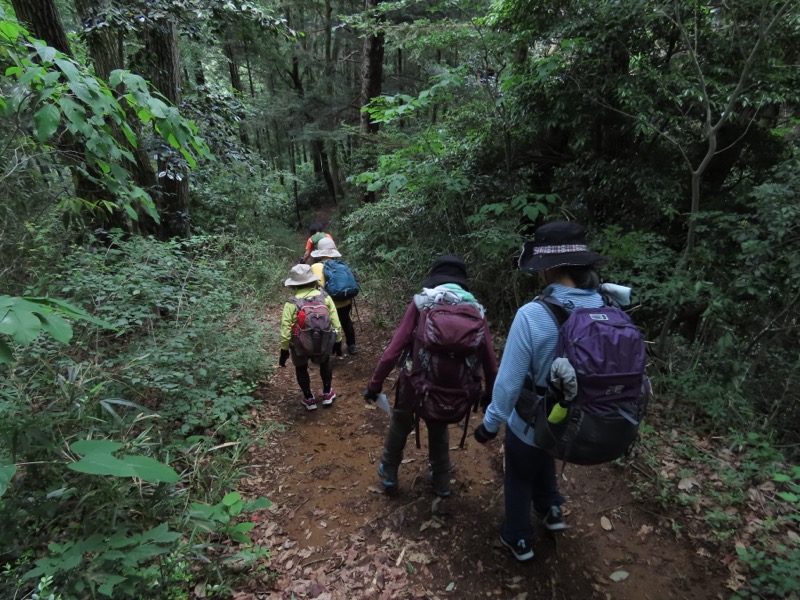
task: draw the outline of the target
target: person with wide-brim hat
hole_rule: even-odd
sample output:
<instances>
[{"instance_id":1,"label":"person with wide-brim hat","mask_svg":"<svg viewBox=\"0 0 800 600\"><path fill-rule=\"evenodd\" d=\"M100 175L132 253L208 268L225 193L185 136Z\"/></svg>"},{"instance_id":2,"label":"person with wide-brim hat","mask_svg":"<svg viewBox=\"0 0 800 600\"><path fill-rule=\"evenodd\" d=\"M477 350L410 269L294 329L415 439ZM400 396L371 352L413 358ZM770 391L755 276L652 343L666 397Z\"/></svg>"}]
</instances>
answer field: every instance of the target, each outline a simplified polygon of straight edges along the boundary
<instances>
[{"instance_id":1,"label":"person with wide-brim hat","mask_svg":"<svg viewBox=\"0 0 800 600\"><path fill-rule=\"evenodd\" d=\"M462 303L475 305L483 317L484 336L478 361L482 370L487 391L491 389L497 370L497 363L492 343L490 330L482 307L469 290L469 279L464 261L453 255L443 255L436 258L421 285L422 291L414 296L375 368L364 393L365 400L375 402L387 377L400 362L404 355L408 360L414 346L414 336L422 311L436 303L458 304ZM409 373L405 363L398 378L395 402L378 469L378 475L385 491L390 494L398 489L398 469L402 462L406 440L417 422L411 405L418 402L419 398L405 378ZM432 489L440 497L447 497L451 495L450 474L452 467L449 452L449 432L447 423L430 419L424 419L428 433L428 451Z\"/></svg>"},{"instance_id":2,"label":"person with wide-brim hat","mask_svg":"<svg viewBox=\"0 0 800 600\"><path fill-rule=\"evenodd\" d=\"M342 256L333 239L327 238L322 238L317 244L317 248L311 252L310 256L315 259L315 263L311 265L312 272L319 277L321 287L325 289L325 284L324 263L329 260L338 259ZM348 355L356 355L357 351L355 328L351 317L351 313L353 306L353 299L350 298L341 300L333 300L343 329L345 341L345 345Z\"/></svg>"},{"instance_id":3,"label":"person with wide-brim hat","mask_svg":"<svg viewBox=\"0 0 800 600\"><path fill-rule=\"evenodd\" d=\"M290 300L285 303L282 313L280 332L280 348L279 367L285 367L287 360L291 357L295 370L297 381L303 394L302 403L308 411L317 410L316 395L312 392L308 365L310 361L318 363L323 387L321 399L323 407L330 407L337 396L332 388L332 367L329 355L311 359L298 356L291 344L292 338L292 330L296 323L299 311L297 304ZM284 285L292 290L294 298L300 299L315 298L321 295L327 309L336 337L334 352L341 351L342 329L333 300L319 288L319 279L308 264L297 264L291 268L289 277L284 281Z\"/></svg>"},{"instance_id":4,"label":"person with wide-brim hat","mask_svg":"<svg viewBox=\"0 0 800 600\"><path fill-rule=\"evenodd\" d=\"M509 548L518 561L533 559L533 529L531 521L531 504L548 530L555 531L567 528L560 507L565 502L558 489L555 460L535 444L534 428L528 426L530 420L520 415L524 408L519 402L525 388L542 397L546 390L559 332L556 324L543 304L532 301L519 308L511 327L493 390L492 400L486 410L482 424L474 431L477 442L485 443L494 438L502 425L506 424L504 443L505 468L504 477L505 519L500 532L500 541ZM519 260L519 269L537 275L544 288L542 295L551 295L569 311L579 307L594 308L604 305L604 299L599 292L600 280L597 270L604 258L588 248L585 227L575 222L557 221L537 227L532 240L524 244Z\"/></svg>"}]
</instances>

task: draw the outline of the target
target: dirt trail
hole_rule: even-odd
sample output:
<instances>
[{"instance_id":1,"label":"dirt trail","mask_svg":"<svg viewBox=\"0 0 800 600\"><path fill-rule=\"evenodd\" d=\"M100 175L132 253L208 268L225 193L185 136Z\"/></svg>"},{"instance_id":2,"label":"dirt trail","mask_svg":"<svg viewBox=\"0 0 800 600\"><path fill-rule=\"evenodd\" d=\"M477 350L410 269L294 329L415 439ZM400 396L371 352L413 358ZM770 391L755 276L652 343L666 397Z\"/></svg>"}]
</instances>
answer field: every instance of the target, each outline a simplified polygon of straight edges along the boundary
<instances>
[{"instance_id":1,"label":"dirt trail","mask_svg":"<svg viewBox=\"0 0 800 600\"><path fill-rule=\"evenodd\" d=\"M723 574L714 571L714 562L684 539L677 539L669 520L639 505L629 493L624 468L608 466L586 468L568 465L562 476L561 489L567 499L569 530L552 536L539 526L534 560L520 565L496 539L503 511L501 442L483 448L468 436L465 450L457 448L461 431L454 426L450 436L454 466L452 498L438 500L428 483L424 425L421 450L416 450L412 433L400 473L400 492L391 498L382 493L375 473L389 417L363 401L361 393L391 333L372 329L368 301L359 296L360 327L356 322L360 354L335 360L334 385L338 397L332 408L309 412L302 406L292 367L279 369L261 393L264 403L254 418L262 422L275 421L285 425L285 430L271 436L265 446L251 450L245 492L251 495L264 495L275 503L268 516L262 517L253 533L256 542L273 550L267 571L255 576L249 587L235 596L242 599L281 598L395 598L610 599L627 600L706 599L726 597ZM311 371L314 390L321 393L318 373ZM609 577L621 571L629 575L617 583ZM479 423L480 415L472 415L469 430Z\"/></svg>"}]
</instances>

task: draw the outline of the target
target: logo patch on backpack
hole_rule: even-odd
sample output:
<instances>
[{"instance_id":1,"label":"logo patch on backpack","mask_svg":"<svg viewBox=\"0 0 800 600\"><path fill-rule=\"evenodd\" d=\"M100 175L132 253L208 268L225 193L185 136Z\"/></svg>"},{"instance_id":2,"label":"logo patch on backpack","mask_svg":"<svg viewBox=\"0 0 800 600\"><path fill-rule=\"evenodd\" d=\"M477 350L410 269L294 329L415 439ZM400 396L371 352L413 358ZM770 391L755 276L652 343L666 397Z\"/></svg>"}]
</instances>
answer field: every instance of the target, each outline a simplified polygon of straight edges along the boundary
<instances>
[{"instance_id":1,"label":"logo patch on backpack","mask_svg":"<svg viewBox=\"0 0 800 600\"><path fill-rule=\"evenodd\" d=\"M295 353L298 357L319 358L330 355L336 338L336 333L332 325L328 308L325 300L327 295L322 291L320 294L311 297L301 298L294 297L289 301L297 307L297 316L292 328L290 344Z\"/></svg>"},{"instance_id":2,"label":"logo patch on backpack","mask_svg":"<svg viewBox=\"0 0 800 600\"><path fill-rule=\"evenodd\" d=\"M627 452L637 437L639 423L644 416L650 389L646 373L647 354L643 337L627 313L615 306L605 306L601 308L578 308L569 313L552 298L536 300L545 306L559 327L559 336L554 357L567 359L577 381L577 394L569 403L564 400L561 383L551 381L545 400L540 401L534 415L535 442L554 457L579 464L597 464L615 460ZM547 421L548 412L558 400L568 408L568 416L560 423L555 425Z\"/></svg>"}]
</instances>

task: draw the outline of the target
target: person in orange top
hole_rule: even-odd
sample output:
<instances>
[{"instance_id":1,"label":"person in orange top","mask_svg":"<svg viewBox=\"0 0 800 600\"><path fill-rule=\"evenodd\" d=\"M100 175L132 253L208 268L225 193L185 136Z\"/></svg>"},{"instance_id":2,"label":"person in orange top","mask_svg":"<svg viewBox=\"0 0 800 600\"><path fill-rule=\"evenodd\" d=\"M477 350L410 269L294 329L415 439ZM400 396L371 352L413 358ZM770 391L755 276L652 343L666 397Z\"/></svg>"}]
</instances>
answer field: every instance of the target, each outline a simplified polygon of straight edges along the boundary
<instances>
[{"instance_id":1,"label":"person in orange top","mask_svg":"<svg viewBox=\"0 0 800 600\"><path fill-rule=\"evenodd\" d=\"M322 239L326 237L333 240L331 235L323 231L323 225L318 222L310 225L309 232L310 236L306 243L305 252L300 261L302 263L307 263L312 251L316 248L317 243Z\"/></svg>"}]
</instances>

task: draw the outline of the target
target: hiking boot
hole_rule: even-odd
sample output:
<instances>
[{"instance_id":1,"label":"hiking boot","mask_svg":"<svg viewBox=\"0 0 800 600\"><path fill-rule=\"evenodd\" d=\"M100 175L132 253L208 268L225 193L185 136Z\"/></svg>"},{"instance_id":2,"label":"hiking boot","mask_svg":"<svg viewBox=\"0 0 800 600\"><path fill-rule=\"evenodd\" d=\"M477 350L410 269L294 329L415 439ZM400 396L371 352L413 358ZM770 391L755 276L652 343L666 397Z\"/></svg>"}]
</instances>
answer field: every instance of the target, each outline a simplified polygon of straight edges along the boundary
<instances>
[{"instance_id":1,"label":"hiking boot","mask_svg":"<svg viewBox=\"0 0 800 600\"><path fill-rule=\"evenodd\" d=\"M358 353L358 350L356 344L352 344L347 346L347 353L350 355L354 355Z\"/></svg>"},{"instance_id":2,"label":"hiking boot","mask_svg":"<svg viewBox=\"0 0 800 600\"><path fill-rule=\"evenodd\" d=\"M543 524L547 530L552 532L564 530L568 527L564 519L562 512L558 506L552 506L546 514L539 514Z\"/></svg>"},{"instance_id":3,"label":"hiking boot","mask_svg":"<svg viewBox=\"0 0 800 600\"><path fill-rule=\"evenodd\" d=\"M429 472L429 476L433 487L434 493L441 498L446 498L451 495L450 482L450 476L448 471L437 473Z\"/></svg>"},{"instance_id":4,"label":"hiking boot","mask_svg":"<svg viewBox=\"0 0 800 600\"><path fill-rule=\"evenodd\" d=\"M514 545L505 540L501 533L500 538L501 543L507 547L518 561L523 562L530 560L534 557L534 553L529 543L524 539L519 539Z\"/></svg>"},{"instance_id":5,"label":"hiking boot","mask_svg":"<svg viewBox=\"0 0 800 600\"><path fill-rule=\"evenodd\" d=\"M381 480L385 492L390 493L396 491L398 484L397 467L393 467L385 466L382 462L378 468L378 474Z\"/></svg>"},{"instance_id":6,"label":"hiking boot","mask_svg":"<svg viewBox=\"0 0 800 600\"><path fill-rule=\"evenodd\" d=\"M304 397L302 401L304 405L308 411L312 411L317 409L317 405L315 397L313 395L309 397Z\"/></svg>"},{"instance_id":7,"label":"hiking boot","mask_svg":"<svg viewBox=\"0 0 800 600\"><path fill-rule=\"evenodd\" d=\"M330 407L333 403L336 398L336 394L331 388L330 392L323 393L322 398L322 407Z\"/></svg>"}]
</instances>

